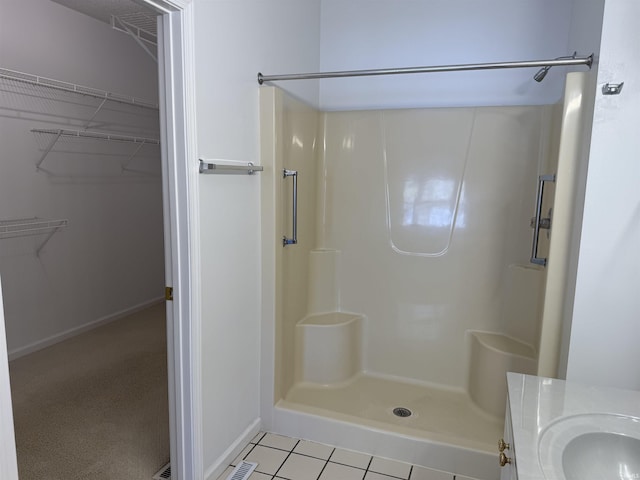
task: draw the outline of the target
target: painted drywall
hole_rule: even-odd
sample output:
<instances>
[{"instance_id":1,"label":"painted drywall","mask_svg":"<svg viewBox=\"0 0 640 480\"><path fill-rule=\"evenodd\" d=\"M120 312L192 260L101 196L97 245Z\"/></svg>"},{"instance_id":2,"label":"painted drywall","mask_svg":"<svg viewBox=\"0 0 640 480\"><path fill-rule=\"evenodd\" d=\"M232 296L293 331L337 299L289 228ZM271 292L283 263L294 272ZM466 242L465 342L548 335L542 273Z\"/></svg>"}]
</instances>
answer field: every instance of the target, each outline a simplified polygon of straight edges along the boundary
<instances>
[{"instance_id":1,"label":"painted drywall","mask_svg":"<svg viewBox=\"0 0 640 480\"><path fill-rule=\"evenodd\" d=\"M205 475L213 477L227 459L225 451L260 417L261 288L260 283L260 174L254 176L210 175L200 177L202 301L202 384L204 463ZM254 0L230 1L195 1L195 34L198 155L205 158L259 163L259 87L255 79L258 71L316 70L319 62L319 3L315 1L280 0L269 2ZM317 101L317 86L306 82L295 94L309 101Z\"/></svg>"},{"instance_id":2,"label":"painted drywall","mask_svg":"<svg viewBox=\"0 0 640 480\"><path fill-rule=\"evenodd\" d=\"M159 149L145 151L129 166L142 168L156 175L140 177L130 174L121 174L118 162L126 159L120 145L84 142L79 146L62 141L41 166L48 171L37 172L35 166L47 141L29 131L34 128L57 128L80 129L93 110L85 107L93 100L68 96L63 102L46 90L36 90L4 81L0 87L0 138L2 161L0 168L0 220L33 217L68 219L69 226L52 237L38 256L35 252L44 236L0 240L0 268L3 278L9 352L24 352L95 322L106 319L162 297L164 280L162 202ZM0 67L39 75L141 98L157 103L157 65L127 36L98 21L46 0L2 0L0 20ZM97 116L90 129L127 132L157 137L157 112L117 113L106 105L104 113Z\"/></svg>"},{"instance_id":3,"label":"painted drywall","mask_svg":"<svg viewBox=\"0 0 640 480\"><path fill-rule=\"evenodd\" d=\"M637 247L640 243L640 192L637 184L640 177L640 165L637 160L637 153L640 149L640 138L637 133L637 126L640 122L640 81L640 66L631 60L636 54L634 47L640 40L636 22L640 15L640 5L634 0L606 0L604 11L600 61L598 69L598 84L626 82L621 95L607 96L597 91L586 188L585 203L567 369L567 379L595 384L635 389L640 389L640 347L638 349L640 300L637 289L640 282L640 254Z\"/></svg>"},{"instance_id":4,"label":"painted drywall","mask_svg":"<svg viewBox=\"0 0 640 480\"><path fill-rule=\"evenodd\" d=\"M546 59L571 54L568 42L573 0L523 0L508 2L501 0L476 1L472 0L399 1L387 0L322 0L321 71L366 69ZM562 96L564 67L552 69L542 84L531 80L536 68L479 72L465 72L322 80L320 102L322 109L339 110L366 108L390 108L428 106L504 105L550 104L558 101ZM585 53L580 46L576 46L580 53Z\"/></svg>"}]
</instances>

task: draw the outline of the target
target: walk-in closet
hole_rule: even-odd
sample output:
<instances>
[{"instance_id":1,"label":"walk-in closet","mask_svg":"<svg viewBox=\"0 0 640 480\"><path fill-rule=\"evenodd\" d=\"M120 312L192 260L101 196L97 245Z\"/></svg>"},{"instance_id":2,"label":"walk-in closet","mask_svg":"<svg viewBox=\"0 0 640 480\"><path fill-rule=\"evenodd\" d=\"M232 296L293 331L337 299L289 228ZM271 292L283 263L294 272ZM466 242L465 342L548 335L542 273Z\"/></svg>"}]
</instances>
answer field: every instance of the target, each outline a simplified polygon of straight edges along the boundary
<instances>
[{"instance_id":1,"label":"walk-in closet","mask_svg":"<svg viewBox=\"0 0 640 480\"><path fill-rule=\"evenodd\" d=\"M130 2L75 2L68 0L1 0L0 21L0 263L19 474L21 480L150 479L169 462L169 413L167 387L167 345L164 278L163 211L155 15Z\"/></svg>"}]
</instances>

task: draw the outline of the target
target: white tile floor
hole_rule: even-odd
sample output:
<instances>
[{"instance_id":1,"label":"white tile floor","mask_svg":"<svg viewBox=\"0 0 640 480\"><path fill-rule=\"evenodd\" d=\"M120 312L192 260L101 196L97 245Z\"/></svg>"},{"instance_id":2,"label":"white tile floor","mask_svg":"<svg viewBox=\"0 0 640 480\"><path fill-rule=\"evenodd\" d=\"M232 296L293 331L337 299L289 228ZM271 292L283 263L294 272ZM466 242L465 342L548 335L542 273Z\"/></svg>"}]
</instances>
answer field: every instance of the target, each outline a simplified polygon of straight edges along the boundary
<instances>
[{"instance_id":1,"label":"white tile floor","mask_svg":"<svg viewBox=\"0 0 640 480\"><path fill-rule=\"evenodd\" d=\"M217 480L227 480L236 465L243 460L258 463L256 470L250 475L249 480L378 480L456 480L453 474L429 469L396 461L341 449L330 446L268 433L259 433ZM474 480L465 477L464 480Z\"/></svg>"}]
</instances>

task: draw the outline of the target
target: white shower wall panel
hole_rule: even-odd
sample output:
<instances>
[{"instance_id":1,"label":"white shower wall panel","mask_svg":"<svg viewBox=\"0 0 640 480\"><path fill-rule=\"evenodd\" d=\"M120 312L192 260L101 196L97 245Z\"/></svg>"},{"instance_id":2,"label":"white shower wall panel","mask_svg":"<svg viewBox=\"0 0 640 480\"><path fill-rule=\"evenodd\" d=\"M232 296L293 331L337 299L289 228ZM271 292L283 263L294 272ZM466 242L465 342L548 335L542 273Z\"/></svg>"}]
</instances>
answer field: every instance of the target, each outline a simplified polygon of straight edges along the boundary
<instances>
[{"instance_id":1,"label":"white shower wall panel","mask_svg":"<svg viewBox=\"0 0 640 480\"><path fill-rule=\"evenodd\" d=\"M341 309L366 314L365 371L461 388L465 387L467 369L467 330L501 331L500 311L509 265L528 263L531 235L528 221L533 213L539 163L547 151L549 106L502 107L343 112L324 113L324 149L320 156L324 173L319 179L318 246L341 250Z\"/></svg>"}]
</instances>

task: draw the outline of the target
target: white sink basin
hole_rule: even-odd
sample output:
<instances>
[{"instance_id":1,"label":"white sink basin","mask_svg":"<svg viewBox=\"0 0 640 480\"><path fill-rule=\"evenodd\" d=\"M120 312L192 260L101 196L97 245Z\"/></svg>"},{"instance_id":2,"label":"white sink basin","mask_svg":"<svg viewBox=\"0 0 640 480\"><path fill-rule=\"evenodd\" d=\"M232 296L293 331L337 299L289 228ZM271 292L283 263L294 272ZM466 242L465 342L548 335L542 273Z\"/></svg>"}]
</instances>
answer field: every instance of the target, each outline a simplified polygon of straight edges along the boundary
<instances>
[{"instance_id":1,"label":"white sink basin","mask_svg":"<svg viewBox=\"0 0 640 480\"><path fill-rule=\"evenodd\" d=\"M580 414L561 417L547 426L540 434L538 442L538 458L541 469L548 480L640 480L640 418L622 415L598 413Z\"/></svg>"},{"instance_id":2,"label":"white sink basin","mask_svg":"<svg viewBox=\"0 0 640 480\"><path fill-rule=\"evenodd\" d=\"M562 456L562 468L567 480L640 480L640 439L615 433L605 432L593 432L580 435L571 440L564 448Z\"/></svg>"}]
</instances>

